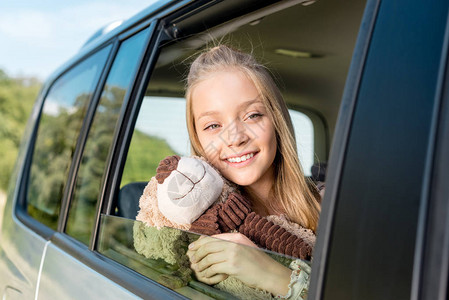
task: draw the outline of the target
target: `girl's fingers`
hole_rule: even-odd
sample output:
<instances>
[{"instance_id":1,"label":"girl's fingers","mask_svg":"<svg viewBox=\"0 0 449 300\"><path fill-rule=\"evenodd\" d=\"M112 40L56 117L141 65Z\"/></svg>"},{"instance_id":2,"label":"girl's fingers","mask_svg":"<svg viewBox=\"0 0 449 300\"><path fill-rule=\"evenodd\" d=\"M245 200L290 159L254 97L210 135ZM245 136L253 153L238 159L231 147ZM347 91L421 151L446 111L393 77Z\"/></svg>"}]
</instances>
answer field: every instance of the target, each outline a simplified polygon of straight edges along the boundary
<instances>
[{"instance_id":1,"label":"girl's fingers","mask_svg":"<svg viewBox=\"0 0 449 300\"><path fill-rule=\"evenodd\" d=\"M285 292L283 287L287 287L290 280L291 270L276 261L262 251L255 248L245 246L253 243L241 234L235 233L236 234L216 235L224 240L207 237L197 240L190 248L188 253L191 263L191 267L199 281L209 284L216 284L230 276L232 276L240 280L250 287L265 288L269 291L273 291L278 294Z\"/></svg>"},{"instance_id":2,"label":"girl's fingers","mask_svg":"<svg viewBox=\"0 0 449 300\"><path fill-rule=\"evenodd\" d=\"M189 257L191 262L194 263L201 261L203 258L210 254L219 252L223 251L224 247L223 244L226 242L215 240L216 239L211 239L206 243L205 243L195 250L189 249L187 253Z\"/></svg>"},{"instance_id":3,"label":"girl's fingers","mask_svg":"<svg viewBox=\"0 0 449 300\"><path fill-rule=\"evenodd\" d=\"M218 252L217 253L213 253L209 254L202 259L196 263L192 263L191 267L195 270L195 271L200 272L204 270L212 265L220 263L225 261L226 259L223 252Z\"/></svg>"},{"instance_id":4,"label":"girl's fingers","mask_svg":"<svg viewBox=\"0 0 449 300\"><path fill-rule=\"evenodd\" d=\"M209 278L201 278L197 275L198 280L199 280L204 283L211 285L217 284L218 283L228 278L228 275L224 274L217 274Z\"/></svg>"},{"instance_id":5,"label":"girl's fingers","mask_svg":"<svg viewBox=\"0 0 449 300\"><path fill-rule=\"evenodd\" d=\"M207 236L201 236L199 239L194 242L190 243L188 247L189 250L195 251L203 245L214 239Z\"/></svg>"},{"instance_id":6,"label":"girl's fingers","mask_svg":"<svg viewBox=\"0 0 449 300\"><path fill-rule=\"evenodd\" d=\"M215 276L222 275L228 276L225 274L229 274L227 271L228 267L226 263L227 262L219 262L221 263L214 264L206 268L202 271L196 271L195 273L198 277L202 279L206 278L210 279L211 278L218 278Z\"/></svg>"}]
</instances>

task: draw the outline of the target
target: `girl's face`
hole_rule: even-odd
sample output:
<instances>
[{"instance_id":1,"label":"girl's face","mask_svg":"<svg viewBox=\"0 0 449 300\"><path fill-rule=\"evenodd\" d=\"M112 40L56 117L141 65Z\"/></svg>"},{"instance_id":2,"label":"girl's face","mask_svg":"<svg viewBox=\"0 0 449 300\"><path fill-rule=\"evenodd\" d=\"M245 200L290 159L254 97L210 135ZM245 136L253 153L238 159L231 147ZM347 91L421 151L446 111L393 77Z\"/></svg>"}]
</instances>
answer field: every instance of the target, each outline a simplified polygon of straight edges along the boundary
<instances>
[{"instance_id":1,"label":"girl's face","mask_svg":"<svg viewBox=\"0 0 449 300\"><path fill-rule=\"evenodd\" d=\"M274 179L274 168L273 164L277 147L274 127L269 117L265 107L254 84L241 72L237 70L227 70L210 74L208 78L195 86L192 92L192 107L196 131L200 142L204 150L207 159L229 180L239 185L259 188L263 186L270 188Z\"/></svg>"}]
</instances>

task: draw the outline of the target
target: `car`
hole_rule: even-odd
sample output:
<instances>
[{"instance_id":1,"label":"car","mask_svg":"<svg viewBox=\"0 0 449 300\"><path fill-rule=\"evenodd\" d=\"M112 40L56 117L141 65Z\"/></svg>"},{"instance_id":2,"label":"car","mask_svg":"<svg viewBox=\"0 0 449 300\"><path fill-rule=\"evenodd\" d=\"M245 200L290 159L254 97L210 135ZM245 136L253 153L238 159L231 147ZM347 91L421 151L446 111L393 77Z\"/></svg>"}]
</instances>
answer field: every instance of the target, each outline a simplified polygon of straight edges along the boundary
<instances>
[{"instance_id":1,"label":"car","mask_svg":"<svg viewBox=\"0 0 449 300\"><path fill-rule=\"evenodd\" d=\"M321 170L320 178L326 185L313 257L308 299L447 299L449 261L449 151L448 42L448 1L358 0L335 1L291 0L175 0L157 2L128 20L96 33L76 55L48 78L36 102L25 133L3 211L0 240L0 288L4 299L186 299L233 298L230 294L193 280L182 286L161 281L163 274L176 281L175 270L161 261L149 259L135 251L135 233L141 223L135 220L139 198L161 159L170 154L189 155L189 144L185 122L184 80L190 62L197 52L213 44L225 43L252 53L269 67L281 89L294 122L300 160L306 176L317 179L312 169Z\"/></svg>"}]
</instances>

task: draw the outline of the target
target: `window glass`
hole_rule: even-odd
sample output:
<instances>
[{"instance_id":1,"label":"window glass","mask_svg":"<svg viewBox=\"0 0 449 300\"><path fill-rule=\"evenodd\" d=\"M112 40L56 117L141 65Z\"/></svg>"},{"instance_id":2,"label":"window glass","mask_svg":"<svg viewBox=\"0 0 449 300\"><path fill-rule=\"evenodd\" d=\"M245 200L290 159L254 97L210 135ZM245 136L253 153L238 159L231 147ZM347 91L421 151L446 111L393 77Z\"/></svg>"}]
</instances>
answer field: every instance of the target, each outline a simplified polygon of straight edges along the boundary
<instances>
[{"instance_id":1,"label":"window glass","mask_svg":"<svg viewBox=\"0 0 449 300\"><path fill-rule=\"evenodd\" d=\"M72 199L67 223L66 232L84 243L88 244L94 223L96 202L101 188L101 182L106 162L117 122L123 101L138 67L139 58L145 43L146 31L143 31L138 34L130 38L123 42L119 50L108 77L97 108L93 122L91 126L84 151L82 161L77 176L75 190Z\"/></svg>"},{"instance_id":2,"label":"window glass","mask_svg":"<svg viewBox=\"0 0 449 300\"><path fill-rule=\"evenodd\" d=\"M27 212L34 218L53 229L56 229L64 187L67 180L70 164L74 153L77 140L85 114L111 47L109 46L92 55L58 79L52 86L44 103L39 125L35 147L32 160L27 198Z\"/></svg>"},{"instance_id":3,"label":"window glass","mask_svg":"<svg viewBox=\"0 0 449 300\"><path fill-rule=\"evenodd\" d=\"M231 278L213 286L197 281L190 267L190 262L186 254L189 244L200 238L199 234L167 227L158 229L138 221L112 216L102 215L101 220L98 244L98 251L104 255L179 293L191 299L272 299L271 294L244 285L241 281ZM310 273L310 263L304 260L294 259L293 257L261 249L253 250L264 252L273 259L287 267L297 263L304 272ZM306 295L302 294L304 300Z\"/></svg>"}]
</instances>

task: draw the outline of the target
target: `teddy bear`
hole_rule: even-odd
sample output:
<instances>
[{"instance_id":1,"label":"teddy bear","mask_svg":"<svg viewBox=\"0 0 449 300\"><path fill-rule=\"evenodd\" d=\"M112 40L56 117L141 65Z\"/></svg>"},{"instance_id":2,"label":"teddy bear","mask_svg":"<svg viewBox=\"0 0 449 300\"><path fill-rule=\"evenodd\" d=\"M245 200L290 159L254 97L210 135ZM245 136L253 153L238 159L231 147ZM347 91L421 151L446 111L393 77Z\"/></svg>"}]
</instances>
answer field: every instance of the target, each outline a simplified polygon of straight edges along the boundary
<instances>
[{"instance_id":1,"label":"teddy bear","mask_svg":"<svg viewBox=\"0 0 449 300\"><path fill-rule=\"evenodd\" d=\"M217 170L202 157L189 157L169 156L161 161L157 169L157 174L150 181L146 187L139 201L140 211L135 219L141 222L136 222L134 229L134 242L136 251L148 258L161 259L172 265L177 265L177 279L181 278L180 286L191 281L192 272L189 267L189 261L185 254L189 243L193 242L199 236L188 232L210 235L229 232L239 232L246 236L258 246L267 250L306 260L310 260L315 238L313 232L289 221L283 216L274 216L262 217L251 210L251 204L239 191L237 186L221 176ZM230 277L214 286L221 290L229 292L239 297L258 299L271 298L270 294L266 292L249 288L234 278ZM269 254L275 259L287 266L291 261L290 257ZM170 276L166 276L166 284L171 281Z\"/></svg>"}]
</instances>

